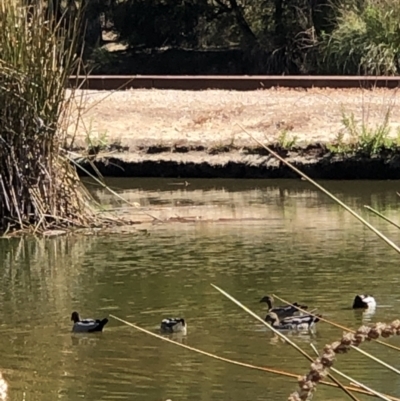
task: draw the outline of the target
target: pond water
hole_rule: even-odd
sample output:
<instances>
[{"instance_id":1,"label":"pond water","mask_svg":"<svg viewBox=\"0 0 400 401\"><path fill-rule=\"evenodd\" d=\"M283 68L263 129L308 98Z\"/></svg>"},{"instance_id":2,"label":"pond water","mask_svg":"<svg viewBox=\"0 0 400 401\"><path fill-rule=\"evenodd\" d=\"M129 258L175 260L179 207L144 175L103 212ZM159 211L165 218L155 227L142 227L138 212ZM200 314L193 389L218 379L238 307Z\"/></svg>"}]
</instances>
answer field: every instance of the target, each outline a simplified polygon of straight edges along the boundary
<instances>
[{"instance_id":1,"label":"pond water","mask_svg":"<svg viewBox=\"0 0 400 401\"><path fill-rule=\"evenodd\" d=\"M349 308L356 293L373 293L379 305L371 321L389 321L397 318L400 307L399 256L349 214L305 182L298 180L191 180L187 187L176 180L110 180L110 185L131 201L145 206L148 213L157 214L158 220L145 231L134 234L68 237L43 240L0 240L0 373L0 400L36 401L71 400L139 400L143 401L188 400L284 400L298 386L294 380L217 361L146 335L111 318L102 335L72 336L70 316L73 309L88 317L102 317L113 314L156 333L162 317L183 316L188 320L188 335L182 340L184 344L232 359L300 374L308 372L309 362L209 285L214 282L263 317L266 307L258 302L263 295L273 294L314 307L327 318L353 328L362 324L363 316ZM370 205L399 222L399 182L329 182L322 183L348 204L358 210L396 242L400 243L398 229L367 213L363 205ZM336 367L378 390L400 397L400 378L357 352L338 357ZM311 354L310 341L319 349L342 336L341 330L320 322L315 335L291 336L293 340ZM370 342L362 347L399 368L399 358L397 352ZM342 392L320 385L314 400L347 400ZM192 216L194 220L160 223L162 216ZM111 203L111 197L102 190L90 186L96 197L104 203ZM391 338L389 342L400 347L400 338Z\"/></svg>"}]
</instances>

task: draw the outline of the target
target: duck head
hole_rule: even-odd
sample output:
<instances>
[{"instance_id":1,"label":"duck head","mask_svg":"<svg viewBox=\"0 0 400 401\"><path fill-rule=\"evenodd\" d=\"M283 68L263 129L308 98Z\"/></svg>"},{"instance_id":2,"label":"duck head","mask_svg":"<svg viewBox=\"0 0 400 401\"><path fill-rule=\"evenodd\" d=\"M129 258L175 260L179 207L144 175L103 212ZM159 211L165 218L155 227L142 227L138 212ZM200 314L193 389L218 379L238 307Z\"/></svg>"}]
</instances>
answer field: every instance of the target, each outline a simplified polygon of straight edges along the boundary
<instances>
[{"instance_id":1,"label":"duck head","mask_svg":"<svg viewBox=\"0 0 400 401\"><path fill-rule=\"evenodd\" d=\"M267 303L269 309L271 309L274 302L274 300L272 296L264 296L260 301L260 302L264 302Z\"/></svg>"},{"instance_id":2,"label":"duck head","mask_svg":"<svg viewBox=\"0 0 400 401\"><path fill-rule=\"evenodd\" d=\"M74 311L71 316L71 322L72 320L75 324L76 323L80 321L79 313L75 311Z\"/></svg>"}]
</instances>

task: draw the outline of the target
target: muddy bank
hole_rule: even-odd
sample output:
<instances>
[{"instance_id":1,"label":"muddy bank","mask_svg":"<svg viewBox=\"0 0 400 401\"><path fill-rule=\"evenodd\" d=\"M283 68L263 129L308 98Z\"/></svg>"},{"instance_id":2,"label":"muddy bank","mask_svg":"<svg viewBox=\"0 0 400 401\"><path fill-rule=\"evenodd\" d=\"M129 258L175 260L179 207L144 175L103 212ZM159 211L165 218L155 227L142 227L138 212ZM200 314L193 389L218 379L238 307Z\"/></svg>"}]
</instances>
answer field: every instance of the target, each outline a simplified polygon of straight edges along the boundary
<instances>
[{"instance_id":1,"label":"muddy bank","mask_svg":"<svg viewBox=\"0 0 400 401\"><path fill-rule=\"evenodd\" d=\"M282 163L267 153L266 149L255 147L248 147L238 148L226 146L221 148L187 147L150 146L145 148L138 148L134 152L115 147L108 155L94 155L93 163L102 175L109 177L152 177L185 178L299 178L296 174ZM275 145L274 150L312 178L319 179L400 179L400 149L386 150L372 156L363 153L341 154L333 153L323 144L316 144L301 148L295 148L288 151ZM83 167L93 173L93 169L89 162L80 162Z\"/></svg>"}]
</instances>

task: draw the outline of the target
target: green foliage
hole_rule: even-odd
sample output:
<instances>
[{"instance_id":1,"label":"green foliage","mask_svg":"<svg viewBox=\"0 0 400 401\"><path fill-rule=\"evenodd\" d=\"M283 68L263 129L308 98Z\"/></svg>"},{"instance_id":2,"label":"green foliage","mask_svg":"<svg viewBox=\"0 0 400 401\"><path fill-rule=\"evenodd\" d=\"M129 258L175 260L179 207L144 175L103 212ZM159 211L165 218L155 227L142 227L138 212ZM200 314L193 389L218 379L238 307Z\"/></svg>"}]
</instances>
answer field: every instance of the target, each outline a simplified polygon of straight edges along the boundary
<instances>
[{"instance_id":1,"label":"green foliage","mask_svg":"<svg viewBox=\"0 0 400 401\"><path fill-rule=\"evenodd\" d=\"M115 58L113 54L106 49L102 47L98 47L94 49L93 49L88 60L88 65L94 74L95 73L102 70L104 68L113 64Z\"/></svg>"},{"instance_id":2,"label":"green foliage","mask_svg":"<svg viewBox=\"0 0 400 401\"><path fill-rule=\"evenodd\" d=\"M113 30L121 41L134 51L143 50L149 54L147 63L152 64L153 50L172 48L197 50L226 49L240 49L242 53L235 63L235 73L256 74L314 74L322 73L345 74L399 74L400 42L400 2L396 0L328 0L324 2L301 0L295 2L279 0L86 0L89 6L85 15L90 30L84 39L92 50L98 42L98 28L101 14L104 28ZM102 66L108 63L107 56L97 53L90 58L101 58L93 64ZM232 66L224 67L223 59L214 69L218 74L218 68L232 72ZM193 56L193 73L199 73L197 62ZM180 72L180 58L176 62L176 71ZM110 60L110 64L118 70L118 65ZM161 74L163 67L161 61L158 67Z\"/></svg>"},{"instance_id":3,"label":"green foliage","mask_svg":"<svg viewBox=\"0 0 400 401\"><path fill-rule=\"evenodd\" d=\"M113 0L106 14L120 40L132 48L156 49L162 47L175 47L195 49L224 48L241 48L244 52L244 58L236 61L243 64L248 72L273 73L296 73L311 68L318 42L315 32L326 28L326 16L330 14L325 6L311 4L305 0L301 0L295 8L289 2L273 0L220 0L216 1L206 0L127 0L117 2ZM314 14L319 27L314 26L313 18ZM254 65L257 66L257 71L252 71ZM325 17L317 16L321 12Z\"/></svg>"},{"instance_id":4,"label":"green foliage","mask_svg":"<svg viewBox=\"0 0 400 401\"><path fill-rule=\"evenodd\" d=\"M282 129L278 137L278 144L281 148L289 150L294 148L297 142L297 136L293 135L293 136L289 133L288 129Z\"/></svg>"},{"instance_id":5,"label":"green foliage","mask_svg":"<svg viewBox=\"0 0 400 401\"><path fill-rule=\"evenodd\" d=\"M107 150L109 143L108 133L107 130L101 131L96 134L92 131L92 124L90 123L89 129L87 133L86 134L85 140L87 148L88 153L91 154L98 154L99 152Z\"/></svg>"},{"instance_id":6,"label":"green foliage","mask_svg":"<svg viewBox=\"0 0 400 401\"><path fill-rule=\"evenodd\" d=\"M355 122L354 114L347 115L346 113L342 112L342 123L352 139L351 143L356 150L371 155L375 154L384 149L389 148L393 145L393 141L389 138L390 130L389 124L390 110L388 110L381 124L371 128L364 120L360 125Z\"/></svg>"},{"instance_id":7,"label":"green foliage","mask_svg":"<svg viewBox=\"0 0 400 401\"><path fill-rule=\"evenodd\" d=\"M72 31L78 29L79 19L72 15L59 22L59 28L55 29L56 21L51 12L41 11L35 8L31 10L22 6L23 0L6 0L0 8L0 117L2 132L7 132L7 136L15 134L15 138L24 135L36 135L39 128L35 121L42 121L41 127L51 127L44 131L48 134L54 135L57 122L65 95L65 89L70 73L75 67L77 59L75 53L78 37L72 35ZM23 125L24 131L20 132Z\"/></svg>"},{"instance_id":8,"label":"green foliage","mask_svg":"<svg viewBox=\"0 0 400 401\"><path fill-rule=\"evenodd\" d=\"M323 48L327 72L332 73L381 75L394 75L399 72L400 42L400 3L396 0L364 0L357 5L349 6L347 1L339 4L336 26L330 35L323 35Z\"/></svg>"},{"instance_id":9,"label":"green foliage","mask_svg":"<svg viewBox=\"0 0 400 401\"><path fill-rule=\"evenodd\" d=\"M400 130L397 130L397 138L391 138L390 134L391 130L389 125L390 113L391 109L388 109L383 120L380 124L371 127L367 122L363 121L357 124L354 113L347 113L342 109L342 122L344 129L338 133L337 137L333 144L328 144L326 148L333 153L342 153L360 152L371 156L378 153L383 150L397 147L400 143ZM347 132L349 140L344 139Z\"/></svg>"},{"instance_id":10,"label":"green foliage","mask_svg":"<svg viewBox=\"0 0 400 401\"><path fill-rule=\"evenodd\" d=\"M66 101L66 90L70 75L80 64L77 56L82 9L68 8L60 17L56 9L42 5L27 6L25 0L3 0L0 4L0 185L0 233L9 229L24 229L35 224L35 232L64 224L81 223L90 216L87 209L87 195L81 192L81 186L61 148L67 143L66 122L70 116L72 101Z\"/></svg>"},{"instance_id":11,"label":"green foliage","mask_svg":"<svg viewBox=\"0 0 400 401\"><path fill-rule=\"evenodd\" d=\"M113 18L115 30L119 33L120 39L132 46L143 46L146 48L152 48L164 46L174 46L191 45L197 42L197 36L195 30L201 16L206 1L153 0L127 0L119 3L114 12Z\"/></svg>"},{"instance_id":12,"label":"green foliage","mask_svg":"<svg viewBox=\"0 0 400 401\"><path fill-rule=\"evenodd\" d=\"M344 133L345 132L341 131L337 134L335 141L332 143L327 143L326 146L328 150L332 153L343 154L348 153L352 151L352 146L344 140Z\"/></svg>"}]
</instances>

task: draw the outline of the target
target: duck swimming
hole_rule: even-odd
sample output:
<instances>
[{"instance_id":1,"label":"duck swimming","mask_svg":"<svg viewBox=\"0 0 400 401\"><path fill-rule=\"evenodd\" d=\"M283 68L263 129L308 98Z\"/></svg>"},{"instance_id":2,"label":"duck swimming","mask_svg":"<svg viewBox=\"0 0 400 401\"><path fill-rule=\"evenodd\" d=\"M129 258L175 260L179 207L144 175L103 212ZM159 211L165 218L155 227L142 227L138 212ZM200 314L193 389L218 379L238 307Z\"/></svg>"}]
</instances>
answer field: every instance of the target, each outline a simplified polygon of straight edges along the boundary
<instances>
[{"instance_id":1,"label":"duck swimming","mask_svg":"<svg viewBox=\"0 0 400 401\"><path fill-rule=\"evenodd\" d=\"M352 308L355 309L375 309L376 307L376 302L373 296L369 295L356 295L354 299Z\"/></svg>"},{"instance_id":2,"label":"duck swimming","mask_svg":"<svg viewBox=\"0 0 400 401\"><path fill-rule=\"evenodd\" d=\"M187 335L187 325L184 319L182 318L167 318L162 320L160 328L161 332L166 333L179 333L183 335Z\"/></svg>"},{"instance_id":3,"label":"duck swimming","mask_svg":"<svg viewBox=\"0 0 400 401\"><path fill-rule=\"evenodd\" d=\"M97 319L85 319L81 320L78 312L74 311L71 316L71 319L74 323L72 330L72 332L79 333L86 333L101 332L108 321L107 317L101 320Z\"/></svg>"},{"instance_id":4,"label":"duck swimming","mask_svg":"<svg viewBox=\"0 0 400 401\"><path fill-rule=\"evenodd\" d=\"M294 316L285 318L280 320L277 314L273 312L269 312L266 317L265 321L273 327L278 330L284 330L291 331L289 330L300 331L311 331L315 326L319 322L321 315L310 315Z\"/></svg>"},{"instance_id":5,"label":"duck swimming","mask_svg":"<svg viewBox=\"0 0 400 401\"><path fill-rule=\"evenodd\" d=\"M259 301L267 303L268 307L268 311L271 312L275 313L280 319L282 318L289 317L293 316L296 312L300 312L299 310L294 307L295 306L302 309L308 309L308 306L304 305L301 305L296 302L291 305L275 307L273 307L274 302L274 298L271 296L265 296Z\"/></svg>"}]
</instances>

